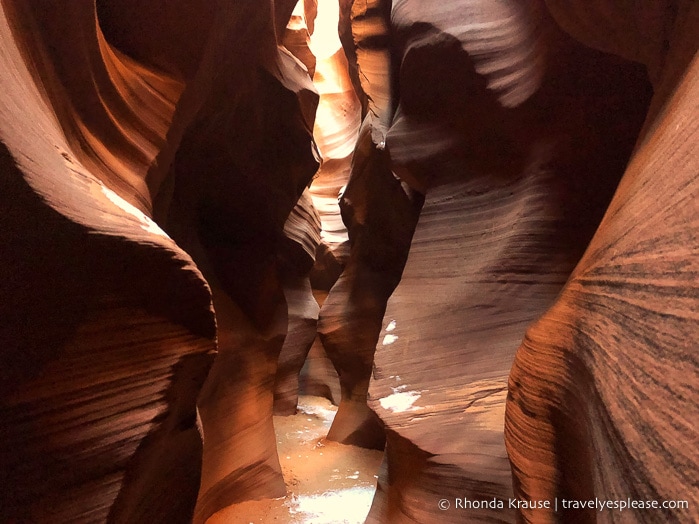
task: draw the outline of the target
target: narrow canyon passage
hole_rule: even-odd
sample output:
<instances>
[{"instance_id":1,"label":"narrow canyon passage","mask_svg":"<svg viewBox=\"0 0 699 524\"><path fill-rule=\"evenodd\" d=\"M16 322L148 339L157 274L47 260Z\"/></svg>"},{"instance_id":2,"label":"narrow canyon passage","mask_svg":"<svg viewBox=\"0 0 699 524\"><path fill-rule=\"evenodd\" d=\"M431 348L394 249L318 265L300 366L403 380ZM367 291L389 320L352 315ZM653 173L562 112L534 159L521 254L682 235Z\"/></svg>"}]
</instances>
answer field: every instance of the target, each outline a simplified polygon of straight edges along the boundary
<instances>
[{"instance_id":1,"label":"narrow canyon passage","mask_svg":"<svg viewBox=\"0 0 699 524\"><path fill-rule=\"evenodd\" d=\"M664 522L699 522L699 3L693 0L662 0L644 3L615 0L271 0L267 2L220 0L0 0L0 522L148 524L388 524Z\"/></svg>"},{"instance_id":2,"label":"narrow canyon passage","mask_svg":"<svg viewBox=\"0 0 699 524\"><path fill-rule=\"evenodd\" d=\"M324 260L316 261L306 285L298 286L298 277L285 282L285 295L289 310L289 331L281 351L275 384L274 421L277 451L286 488L285 497L268 500L242 502L222 509L208 518L207 523L319 523L360 524L365 521L375 493L379 466L383 457L383 435L375 450L338 442L338 437L328 440L338 409L330 400L341 403L340 380L320 341L315 336L315 323L296 324L295 316L316 318L340 274L336 267L346 265L350 254L348 232L338 204L348 182L361 118L361 104L355 93L338 31L340 11L337 1L319 2L315 8L310 31L305 6L301 0L295 7L285 33L284 43L307 67L319 96L313 132L314 139L320 158L320 166L307 190L310 200L305 203L318 211L319 229L316 252L324 255ZM290 238L294 238L298 222L309 218L295 209L284 228ZM313 359L311 341L322 367L304 364L304 358ZM320 310L309 311L307 304L308 299L317 301ZM307 388L326 397L300 396ZM313 296L308 295L309 283Z\"/></svg>"}]
</instances>

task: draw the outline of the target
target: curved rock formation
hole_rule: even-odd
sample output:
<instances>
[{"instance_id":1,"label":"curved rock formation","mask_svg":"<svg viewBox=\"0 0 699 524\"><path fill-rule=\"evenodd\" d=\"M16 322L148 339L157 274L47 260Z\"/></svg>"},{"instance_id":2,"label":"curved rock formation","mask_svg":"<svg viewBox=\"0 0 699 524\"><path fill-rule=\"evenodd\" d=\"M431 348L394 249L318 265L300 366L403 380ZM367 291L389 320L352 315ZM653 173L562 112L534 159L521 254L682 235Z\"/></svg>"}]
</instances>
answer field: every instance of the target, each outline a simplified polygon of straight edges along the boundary
<instances>
[{"instance_id":1,"label":"curved rock formation","mask_svg":"<svg viewBox=\"0 0 699 524\"><path fill-rule=\"evenodd\" d=\"M339 32L346 53L348 57L350 75L356 90L362 102L363 110L362 115L370 118L372 141L376 144L382 144L392 116L393 106L391 77L393 73L390 52L390 28L391 2L384 0L340 0L340 9Z\"/></svg>"},{"instance_id":2,"label":"curved rock formation","mask_svg":"<svg viewBox=\"0 0 699 524\"><path fill-rule=\"evenodd\" d=\"M487 8L478 2L453 2L447 12L435 4L407 1L393 3L392 27L401 58L397 68L398 106L386 139L392 170L415 189L427 192L402 279L388 302L370 389L370 405L387 427L386 465L368 522L415 522L512 521L516 515L507 505L512 493L510 469L502 433L509 371L514 354L528 325L551 305L592 235L627 161L648 104L649 86L640 67L583 47L562 33L536 3L499 2ZM505 508L440 509L439 499L456 500L501 501Z\"/></svg>"},{"instance_id":3,"label":"curved rock formation","mask_svg":"<svg viewBox=\"0 0 699 524\"><path fill-rule=\"evenodd\" d=\"M91 0L41 2L31 0L27 2L8 2L6 8L12 28L28 61L32 64L31 71L47 97L72 150L82 164L121 197L147 214L151 214L153 196L158 192L160 180L147 180L147 172L155 157L164 144L175 106L184 86L177 80L128 57L107 43L96 21L95 3Z\"/></svg>"},{"instance_id":4,"label":"curved rock formation","mask_svg":"<svg viewBox=\"0 0 699 524\"><path fill-rule=\"evenodd\" d=\"M310 39L310 48L317 59L317 67L313 79L319 94L319 102L313 134L321 156L321 165L310 187L310 192L321 219L321 241L316 254L316 261L310 276L311 283L316 301L322 306L329 292L346 266L349 255L349 243L347 229L342 220L339 199L349 179L352 158L361 120L361 105L354 90L348 70L348 65L337 31L340 8L338 2L326 1L317 6L316 15L313 25L315 29ZM325 396L338 404L340 400L340 391L337 373L320 340L316 340L309 353L308 360L303 369L301 383L306 393Z\"/></svg>"},{"instance_id":5,"label":"curved rock formation","mask_svg":"<svg viewBox=\"0 0 699 524\"><path fill-rule=\"evenodd\" d=\"M372 142L368 118L362 129L354 158L352 174L341 202L345 220L350 229L351 251L348 264L323 304L319 320L319 335L328 354L339 374L342 397L338 412L328 435L330 440L367 447L383 448L384 440L383 430L367 405L367 395L375 349L387 300L399 281L422 198L410 198L390 171L386 154ZM392 202L389 209L385 202Z\"/></svg>"},{"instance_id":6,"label":"curved rock formation","mask_svg":"<svg viewBox=\"0 0 699 524\"><path fill-rule=\"evenodd\" d=\"M340 200L343 220L349 230L350 256L342 274L330 291L322 306L319 321L319 334L327 353L339 375L342 399L328 436L330 440L373 448L383 449L385 437L381 425L366 403L374 352L387 300L399 280L422 199L404 187L391 171L389 159L385 151L385 134L391 110L387 4L357 2L342 5L341 25L349 18L353 43L348 55L354 63L351 71L357 74L355 85L360 91L360 98L365 101L365 116L353 158L350 178Z\"/></svg>"},{"instance_id":7,"label":"curved rock formation","mask_svg":"<svg viewBox=\"0 0 699 524\"><path fill-rule=\"evenodd\" d=\"M510 377L506 421L506 438L518 497L527 500L582 500L662 502L685 501L689 506L647 508L605 509L603 519L639 522L688 522L696 519L699 506L696 457L699 414L696 385L699 381L696 344L699 333L699 246L698 231L699 163L695 152L699 138L699 64L697 60L699 9L694 2L661 3L639 10L596 2L565 4L550 2L554 14L564 27L583 42L643 60L654 83L655 93L642 135L602 223L554 306L530 329L518 351ZM577 510L558 502L558 513L543 509L522 511L522 522L561 521L595 522L600 514L595 509ZM610 8L617 11L613 18L606 16ZM625 25L633 19L638 25Z\"/></svg>"},{"instance_id":8,"label":"curved rock formation","mask_svg":"<svg viewBox=\"0 0 699 524\"><path fill-rule=\"evenodd\" d=\"M315 261L315 253L320 240L320 219L307 189L287 219L284 229L286 240L282 245L280 251L281 266L280 271L288 313L288 330L279 357L274 389L274 415L291 415L296 413L299 391L299 376L315 338L319 308L311 288L309 273Z\"/></svg>"},{"instance_id":9,"label":"curved rock formation","mask_svg":"<svg viewBox=\"0 0 699 524\"><path fill-rule=\"evenodd\" d=\"M309 76L313 78L315 73L316 59L309 46L310 40L310 35L318 6L314 6L313 12L308 13L304 2L298 2L286 27L283 40L284 47L302 62L308 71Z\"/></svg>"},{"instance_id":10,"label":"curved rock formation","mask_svg":"<svg viewBox=\"0 0 699 524\"><path fill-rule=\"evenodd\" d=\"M214 347L215 325L208 286L190 259L138 206L148 210L152 198L143 177L163 136L177 84L119 55L107 45L96 28L94 6L91 2L4 2L0 4L0 198L4 211L0 237L3 247L0 262L5 277L0 284L2 324L0 331L2 368L0 478L0 518L4 521L65 522L69 521L122 522L163 520L184 523L191 518L199 482L202 442L194 402L210 365ZM72 71L69 57L80 67ZM146 101L149 108L135 109Z\"/></svg>"},{"instance_id":11,"label":"curved rock formation","mask_svg":"<svg viewBox=\"0 0 699 524\"><path fill-rule=\"evenodd\" d=\"M202 485L195 520L200 521L232 500L284 493L271 423L273 386L278 354L286 332L286 309L277 259L286 219L316 169L311 132L317 97L304 68L276 42L294 8L290 1L238 10L221 2L192 23L208 29L194 47L192 63L166 56L155 35L132 35L138 23L100 11L101 20L124 49L143 44L138 62L107 44L97 23L94 2L53 2L40 6L35 2L3 2L3 88L4 200L14 206L2 235L13 248L2 259L4 268L18 277L2 285L15 306L3 337L7 393L2 405L9 447L3 449L3 517L37 520L190 521L201 473ZM199 400L205 438L203 450L195 402L210 363L215 333L210 290L189 257L149 218L155 206L179 244L190 251L213 286L220 351ZM65 282L44 296L39 285L54 274L43 265L50 264ZM44 330L29 336L30 319ZM238 39L244 52L232 52L230 42ZM178 77L156 71L153 63Z\"/></svg>"},{"instance_id":12,"label":"curved rock formation","mask_svg":"<svg viewBox=\"0 0 699 524\"><path fill-rule=\"evenodd\" d=\"M265 7L225 8L215 22L199 71L182 97L178 126L188 121L174 157L172 195L168 217L168 231L192 255L212 287L218 325L219 356L214 363L199 400L205 438L204 443L202 481L194 522L203 522L222 507L247 499L282 496L286 493L277 455L272 420L274 382L278 359L287 330L287 309L279 272L278 253L286 220L317 168L311 134L317 98L305 68L276 41L276 34L284 35L278 20L290 17L293 6L271 4Z\"/></svg>"},{"instance_id":13,"label":"curved rock formation","mask_svg":"<svg viewBox=\"0 0 699 524\"><path fill-rule=\"evenodd\" d=\"M348 64L337 34L328 34L337 24L339 14L338 5L331 9L333 2L325 2L319 13L319 19L315 25L325 24L325 33L315 32L310 39L311 49L317 58L317 67L313 80L319 95L319 102L314 129L314 136L322 159L320 168L314 177L310 190L314 204L320 215L322 227L321 236L323 244L321 265L315 273L315 280L319 283L317 289L329 290L338 276L335 265L344 266L348 255L348 239L346 227L342 220L339 204L340 195L348 181L352 159L361 121L361 106L352 85L348 70Z\"/></svg>"},{"instance_id":14,"label":"curved rock formation","mask_svg":"<svg viewBox=\"0 0 699 524\"><path fill-rule=\"evenodd\" d=\"M241 501L285 496L271 414L294 412L300 385L337 400L337 373L342 396L329 439L387 450L368 523L668 521L690 522L699 516L697 477L699 274L698 216L699 6L692 0L641 2L530 0L355 0L250 2L162 0L0 0L0 452L0 522L205 522L213 513ZM603 501L686 501L668 507L578 510L562 501L596 499ZM512 509L508 499L555 501L554 509Z\"/></svg>"}]
</instances>

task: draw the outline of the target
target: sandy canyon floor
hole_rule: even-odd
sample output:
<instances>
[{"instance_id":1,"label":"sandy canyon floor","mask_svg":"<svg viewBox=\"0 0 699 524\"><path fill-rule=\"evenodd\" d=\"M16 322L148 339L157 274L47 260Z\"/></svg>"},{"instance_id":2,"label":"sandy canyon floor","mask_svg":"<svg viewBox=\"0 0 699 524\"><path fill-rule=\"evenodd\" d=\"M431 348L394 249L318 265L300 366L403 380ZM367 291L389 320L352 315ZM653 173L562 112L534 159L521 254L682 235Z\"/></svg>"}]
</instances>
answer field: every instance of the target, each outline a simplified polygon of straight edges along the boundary
<instances>
[{"instance_id":1,"label":"sandy canyon floor","mask_svg":"<svg viewBox=\"0 0 699 524\"><path fill-rule=\"evenodd\" d=\"M325 437L337 410L327 399L303 395L299 400L297 415L283 417L274 417L279 456L287 488L287 497L273 500L253 501L231 506L220 511L207 520L208 524L362 524L367 516L375 490L378 471L384 453L326 441Z\"/></svg>"}]
</instances>

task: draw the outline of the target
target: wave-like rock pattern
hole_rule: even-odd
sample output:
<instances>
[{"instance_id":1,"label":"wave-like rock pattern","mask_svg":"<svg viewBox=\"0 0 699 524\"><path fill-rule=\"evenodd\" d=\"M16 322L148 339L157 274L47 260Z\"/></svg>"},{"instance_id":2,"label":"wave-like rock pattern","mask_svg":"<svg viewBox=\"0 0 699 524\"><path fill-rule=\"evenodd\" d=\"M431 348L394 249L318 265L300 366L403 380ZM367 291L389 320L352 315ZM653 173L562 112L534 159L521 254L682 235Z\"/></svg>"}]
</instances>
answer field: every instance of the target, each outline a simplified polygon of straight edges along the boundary
<instances>
[{"instance_id":1,"label":"wave-like rock pattern","mask_svg":"<svg viewBox=\"0 0 699 524\"><path fill-rule=\"evenodd\" d=\"M317 167L312 141L312 130L317 98L306 68L279 43L293 7L286 3L230 7L225 4L215 22L197 76L183 93L176 124L183 129L172 167L172 196L168 213L168 230L192 255L211 285L217 317L219 352L198 402L204 429L204 443L201 488L193 521L204 522L209 516L228 505L248 499L283 496L286 491L276 450L276 442L272 421L274 385L278 359L287 331L288 319L279 261L279 247L285 241L284 226Z\"/></svg>"},{"instance_id":2,"label":"wave-like rock pattern","mask_svg":"<svg viewBox=\"0 0 699 524\"><path fill-rule=\"evenodd\" d=\"M187 63L167 54L154 37L132 35L139 23L100 9L101 21L118 41L119 51L105 40L96 19L95 2L3 2L3 123L5 201L18 201L4 234L12 248L3 258L3 267L18 277L6 283L16 311L8 312L6 386L7 441L15 445L11 455L3 449L3 487L7 486L9 516L42 520L191 521L201 477L195 520L200 521L232 501L284 493L271 419L273 386L279 352L287 329L287 315L278 260L284 225L316 168L311 135L317 98L304 67L278 44L295 2L285 1L243 8L219 1L192 18L192 26L204 28ZM202 390L199 405L205 438L203 448L195 402L210 363L215 329L210 293L216 306L220 352ZM150 218L155 208L171 234L191 253L212 285L211 291L190 259ZM43 297L39 283L54 275L42 266L54 267L65 283ZM309 270L316 241L298 237L301 256ZM31 330L12 331L32 319L43 329L23 339ZM134 58L126 55L138 41L147 44ZM31 265L21 263L35 253L43 256ZM177 33L176 26L165 24L163 34ZM76 385L55 378L76 375ZM25 445L20 439L37 423Z\"/></svg>"},{"instance_id":3,"label":"wave-like rock pattern","mask_svg":"<svg viewBox=\"0 0 699 524\"><path fill-rule=\"evenodd\" d=\"M652 32L659 21L651 17L632 28L625 23L643 13L632 10L609 21L598 2L565 6L567 24L574 35L589 44L618 49L623 55L656 51L664 56L646 56L649 72L658 64L665 64L660 75L655 75L655 93L643 134L601 225L554 306L529 330L517 353L509 381L505 434L518 498L558 501L558 512L544 509L521 511L522 522L597 522L691 522L699 516L699 491L696 480L699 366L696 351L699 328L699 215L696 147L699 142L699 64L697 60L699 9L693 2L680 2L665 12L661 25L672 28L669 48L656 41L637 46L651 34L662 41L662 33ZM688 507L607 509L603 511L566 509L560 501L596 498L606 501L686 501ZM602 34L595 29L610 25L615 29Z\"/></svg>"},{"instance_id":4,"label":"wave-like rock pattern","mask_svg":"<svg viewBox=\"0 0 699 524\"><path fill-rule=\"evenodd\" d=\"M421 200L404 188L391 172L385 149L385 136L392 110L390 64L388 2L340 2L340 33L348 60L350 77L362 102L364 118L353 157L349 180L340 198L343 221L349 231L350 253L342 274L330 291L322 305L319 320L319 334L324 347L340 378L341 400L338 411L328 435L331 440L374 448L383 448L385 438L379 422L366 403L374 351L387 298L399 280Z\"/></svg>"},{"instance_id":5,"label":"wave-like rock pattern","mask_svg":"<svg viewBox=\"0 0 699 524\"><path fill-rule=\"evenodd\" d=\"M362 128L354 157L351 177L341 202L344 217L349 229L351 244L349 261L338 281L332 288L321 309L318 332L324 347L339 374L342 400L328 435L329 440L381 449L384 444L384 433L378 421L367 405L367 395L375 349L387 300L400 278L422 199L417 195L406 193L399 180L390 173L386 152L376 147L371 138L371 119L367 118Z\"/></svg>"},{"instance_id":6,"label":"wave-like rock pattern","mask_svg":"<svg viewBox=\"0 0 699 524\"><path fill-rule=\"evenodd\" d=\"M73 152L81 163L118 195L147 214L152 215L152 197L158 190L161 180L148 179L147 175L150 165L164 144L176 103L184 87L181 82L126 56L107 43L96 20L95 2L90 0L70 2L8 2L6 8L10 15L11 26L18 38L23 53L32 64L32 72L44 91Z\"/></svg>"},{"instance_id":7,"label":"wave-like rock pattern","mask_svg":"<svg viewBox=\"0 0 699 524\"><path fill-rule=\"evenodd\" d=\"M397 50L398 106L385 142L393 170L412 188L426 193L402 279L388 303L376 355L369 404L387 427L386 460L368 522L413 522L514 521L516 514L507 504L514 491L502 432L510 366L526 328L552 304L597 226L627 160L648 106L650 88L641 68L581 46L557 29L551 18L543 15L520 16L525 4L501 2L471 18L475 2L453 2L448 17L432 3L406 1L394 3L393 27ZM480 501L502 500L504 508L455 509L456 498ZM502 84L495 80L503 70L522 72ZM453 509L442 511L438 500L447 498ZM514 10L519 15L503 18L503 10Z\"/></svg>"},{"instance_id":8,"label":"wave-like rock pattern","mask_svg":"<svg viewBox=\"0 0 699 524\"><path fill-rule=\"evenodd\" d=\"M320 214L322 225L322 240L332 252L337 252L337 258L343 258L346 243L348 239L346 226L342 221L339 204L340 196L349 179L352 155L359 131L360 119L360 105L353 91L346 71L347 63L340 49L333 56L319 63L314 82L319 92L320 99L314 134L322 158L321 167L315 176L310 189L314 204Z\"/></svg>"},{"instance_id":9,"label":"wave-like rock pattern","mask_svg":"<svg viewBox=\"0 0 699 524\"><path fill-rule=\"evenodd\" d=\"M315 6L313 13L308 13L303 2L299 2L296 6L288 23L285 29L283 41L284 46L296 57L302 62L308 71L310 78L314 77L316 65L316 58L309 47L310 41L310 31L309 24L312 28L318 6ZM306 18L310 16L314 17L308 23Z\"/></svg>"},{"instance_id":10,"label":"wave-like rock pattern","mask_svg":"<svg viewBox=\"0 0 699 524\"><path fill-rule=\"evenodd\" d=\"M390 20L391 2L384 0L341 0L340 5L341 10L339 28L343 43L348 56L350 73L363 107L362 116L370 118L372 139L375 144L383 144L389 126L393 111L391 54L390 49Z\"/></svg>"},{"instance_id":11,"label":"wave-like rock pattern","mask_svg":"<svg viewBox=\"0 0 699 524\"><path fill-rule=\"evenodd\" d=\"M544 71L544 55L546 49L542 32L541 2L534 0L516 2L509 0L498 0L491 2L485 7L481 0L443 2L428 1L419 3L412 0L397 0L392 7L391 19L393 28L407 28L421 24L428 24L439 32L456 38L473 62L476 72L487 79L488 88L495 92L501 105L505 107L516 107L525 101L539 88Z\"/></svg>"},{"instance_id":12,"label":"wave-like rock pattern","mask_svg":"<svg viewBox=\"0 0 699 524\"><path fill-rule=\"evenodd\" d=\"M292 415L296 413L298 401L300 374L308 356L312 345L316 338L317 321L320 308L313 295L308 277L293 277L289 276L284 279L284 294L288 310L288 328L286 337L280 353L274 388L274 415Z\"/></svg>"},{"instance_id":13,"label":"wave-like rock pattern","mask_svg":"<svg viewBox=\"0 0 699 524\"><path fill-rule=\"evenodd\" d=\"M124 522L151 521L186 522L191 519L199 483L202 443L195 402L213 357L215 324L209 288L190 258L150 218L114 191L119 190L136 205L151 201L142 177L152 152L147 149L160 140L169 103L148 90L161 81L169 86L167 77L155 78L144 68L112 54L95 29L94 4L56 2L40 6L31 2L3 2L0 8L0 199L4 212L0 231L2 280L0 284L2 325L0 329L0 408L2 448L0 452L0 519L4 521L61 522ZM61 4L76 17L50 20ZM65 71L70 55L82 66L80 72ZM105 96L89 116L82 112L101 93ZM139 115L132 109L146 99L154 104ZM59 29L63 23L74 23L68 35ZM109 159L103 156L108 144L115 151ZM105 120L109 114L118 114L118 122ZM117 70L123 77L108 77Z\"/></svg>"},{"instance_id":14,"label":"wave-like rock pattern","mask_svg":"<svg viewBox=\"0 0 699 524\"><path fill-rule=\"evenodd\" d=\"M308 188L303 194L289 216L284 228L285 239L280 248L280 272L288 313L288 330L279 357L274 389L274 414L279 415L292 415L296 413L299 391L299 376L312 344L315 340L319 308L312 291L309 275L315 261L315 253L320 240L320 217L315 209Z\"/></svg>"},{"instance_id":15,"label":"wave-like rock pattern","mask_svg":"<svg viewBox=\"0 0 699 524\"><path fill-rule=\"evenodd\" d=\"M329 38L328 31L337 26L339 17L338 6L333 10L326 7L331 3L326 3L324 8L320 10L317 25L324 24L325 34L314 33L311 38L311 47L318 56L317 68L313 80L319 95L319 103L315 121L314 136L322 159L320 168L316 174L310 189L314 204L321 217L323 249L324 253L342 265L346 264L348 239L346 226L342 221L339 204L340 195L349 178L352 156L361 121L361 105L353 88L348 69L348 62L342 49L339 37ZM333 281L323 287L327 292L334 281L331 275L325 276Z\"/></svg>"}]
</instances>

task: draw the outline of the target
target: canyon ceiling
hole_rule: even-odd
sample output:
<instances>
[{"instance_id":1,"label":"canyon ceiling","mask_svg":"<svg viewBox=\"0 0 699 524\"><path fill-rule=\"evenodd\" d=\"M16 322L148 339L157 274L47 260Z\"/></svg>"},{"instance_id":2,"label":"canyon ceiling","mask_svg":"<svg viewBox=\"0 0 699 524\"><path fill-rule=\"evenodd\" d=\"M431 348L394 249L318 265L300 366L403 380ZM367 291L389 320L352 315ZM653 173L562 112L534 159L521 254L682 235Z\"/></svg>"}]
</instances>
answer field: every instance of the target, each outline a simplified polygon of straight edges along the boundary
<instances>
[{"instance_id":1,"label":"canyon ceiling","mask_svg":"<svg viewBox=\"0 0 699 524\"><path fill-rule=\"evenodd\" d=\"M0 519L4 522L202 522L235 502L286 495L271 416L294 414L299 390L326 395L340 405L328 439L386 451L368 523L497 522L689 522L699 520L699 3L692 0L625 1L621 0L339 0L332 25L321 25L329 0L251 2L162 0L0 0ZM442 510L437 501L595 499L688 501L687 507L602 513L595 509L484 507Z\"/></svg>"}]
</instances>

